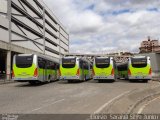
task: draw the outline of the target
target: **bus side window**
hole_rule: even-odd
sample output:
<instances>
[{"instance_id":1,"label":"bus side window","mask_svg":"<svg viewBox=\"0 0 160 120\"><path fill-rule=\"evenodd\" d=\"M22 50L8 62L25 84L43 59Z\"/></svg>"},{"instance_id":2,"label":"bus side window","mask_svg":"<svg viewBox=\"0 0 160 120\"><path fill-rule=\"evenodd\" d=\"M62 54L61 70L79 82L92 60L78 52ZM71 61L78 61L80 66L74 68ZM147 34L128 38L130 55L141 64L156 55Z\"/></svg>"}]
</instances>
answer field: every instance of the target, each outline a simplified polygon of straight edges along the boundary
<instances>
[{"instance_id":1,"label":"bus side window","mask_svg":"<svg viewBox=\"0 0 160 120\"><path fill-rule=\"evenodd\" d=\"M83 68L86 69L86 63L84 61L83 65Z\"/></svg>"},{"instance_id":2,"label":"bus side window","mask_svg":"<svg viewBox=\"0 0 160 120\"><path fill-rule=\"evenodd\" d=\"M52 70L56 70L57 68L56 64L53 62L51 64L51 68Z\"/></svg>"},{"instance_id":3,"label":"bus side window","mask_svg":"<svg viewBox=\"0 0 160 120\"><path fill-rule=\"evenodd\" d=\"M47 61L46 64L46 68L49 69L50 69L50 61Z\"/></svg>"},{"instance_id":4,"label":"bus side window","mask_svg":"<svg viewBox=\"0 0 160 120\"><path fill-rule=\"evenodd\" d=\"M83 61L81 59L79 63L80 63L80 68L83 69Z\"/></svg>"},{"instance_id":5,"label":"bus side window","mask_svg":"<svg viewBox=\"0 0 160 120\"><path fill-rule=\"evenodd\" d=\"M88 65L85 61L83 64L85 70L86 69L87 70L88 69Z\"/></svg>"},{"instance_id":6,"label":"bus side window","mask_svg":"<svg viewBox=\"0 0 160 120\"><path fill-rule=\"evenodd\" d=\"M45 60L42 58L38 58L38 64L39 68L45 69Z\"/></svg>"}]
</instances>

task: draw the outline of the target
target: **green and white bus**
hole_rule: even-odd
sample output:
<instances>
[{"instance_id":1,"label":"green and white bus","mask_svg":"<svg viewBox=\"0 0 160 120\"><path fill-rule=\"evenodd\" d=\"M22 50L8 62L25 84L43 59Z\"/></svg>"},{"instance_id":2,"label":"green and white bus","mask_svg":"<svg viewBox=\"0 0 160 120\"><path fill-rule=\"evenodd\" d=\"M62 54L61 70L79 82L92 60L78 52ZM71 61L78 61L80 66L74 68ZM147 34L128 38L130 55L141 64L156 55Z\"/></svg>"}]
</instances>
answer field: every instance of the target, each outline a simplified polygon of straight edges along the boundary
<instances>
[{"instance_id":1,"label":"green and white bus","mask_svg":"<svg viewBox=\"0 0 160 120\"><path fill-rule=\"evenodd\" d=\"M116 77L115 72L115 62L113 58L114 57L96 57L94 58L93 67L93 78L94 80L98 80L100 82L103 80L111 80L115 81Z\"/></svg>"},{"instance_id":2,"label":"green and white bus","mask_svg":"<svg viewBox=\"0 0 160 120\"><path fill-rule=\"evenodd\" d=\"M59 63L51 59L47 58L46 57L34 54L18 54L20 55L15 55L13 58L13 65L12 78L14 81L23 82L29 82L30 84L34 84L40 82L48 82L53 81L58 79L58 73Z\"/></svg>"},{"instance_id":3,"label":"green and white bus","mask_svg":"<svg viewBox=\"0 0 160 120\"><path fill-rule=\"evenodd\" d=\"M130 81L141 80L145 82L149 82L147 81L150 80L152 78L151 73L152 75L151 64L150 57L148 56L137 56L129 58L128 65L128 78Z\"/></svg>"},{"instance_id":4,"label":"green and white bus","mask_svg":"<svg viewBox=\"0 0 160 120\"><path fill-rule=\"evenodd\" d=\"M60 80L67 80L68 82L75 81L85 81L89 79L91 79L91 73L90 66L91 68L90 61L82 58L69 56L68 57L64 57L61 59L60 68Z\"/></svg>"},{"instance_id":5,"label":"green and white bus","mask_svg":"<svg viewBox=\"0 0 160 120\"><path fill-rule=\"evenodd\" d=\"M117 75L118 80L119 79L123 78L124 79L128 79L128 60L127 62L121 63L117 63L116 65Z\"/></svg>"}]
</instances>

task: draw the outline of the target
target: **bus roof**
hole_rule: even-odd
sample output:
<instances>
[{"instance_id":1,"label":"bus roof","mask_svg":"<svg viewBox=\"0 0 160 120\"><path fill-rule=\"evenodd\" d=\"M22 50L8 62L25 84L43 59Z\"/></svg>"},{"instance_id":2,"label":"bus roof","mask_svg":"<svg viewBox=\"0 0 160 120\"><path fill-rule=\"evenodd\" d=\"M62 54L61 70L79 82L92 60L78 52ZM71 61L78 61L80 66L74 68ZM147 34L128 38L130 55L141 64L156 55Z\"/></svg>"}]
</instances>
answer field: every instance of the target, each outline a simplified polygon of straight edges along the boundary
<instances>
[{"instance_id":1,"label":"bus roof","mask_svg":"<svg viewBox=\"0 0 160 120\"><path fill-rule=\"evenodd\" d=\"M54 59L50 58L47 56L40 54L37 55L38 54L17 54L17 56L27 56L36 55L40 57L51 61L55 61L54 62L59 64L59 61L57 61Z\"/></svg>"},{"instance_id":2,"label":"bus roof","mask_svg":"<svg viewBox=\"0 0 160 120\"><path fill-rule=\"evenodd\" d=\"M30 56L35 54L15 54L18 56Z\"/></svg>"},{"instance_id":3,"label":"bus roof","mask_svg":"<svg viewBox=\"0 0 160 120\"><path fill-rule=\"evenodd\" d=\"M61 57L67 59L74 58L78 58L76 57L72 56L69 56L65 57Z\"/></svg>"},{"instance_id":4,"label":"bus roof","mask_svg":"<svg viewBox=\"0 0 160 120\"><path fill-rule=\"evenodd\" d=\"M130 57L133 58L144 58L148 56L133 56L135 57Z\"/></svg>"},{"instance_id":5,"label":"bus roof","mask_svg":"<svg viewBox=\"0 0 160 120\"><path fill-rule=\"evenodd\" d=\"M86 59L82 57L72 56L66 56L68 57L63 57L61 58L67 59L71 59L75 58L79 60L82 60L88 62L92 62L88 59Z\"/></svg>"},{"instance_id":6,"label":"bus roof","mask_svg":"<svg viewBox=\"0 0 160 120\"><path fill-rule=\"evenodd\" d=\"M124 62L126 63L117 63L116 65L118 68L126 66L128 66L128 62Z\"/></svg>"},{"instance_id":7,"label":"bus roof","mask_svg":"<svg viewBox=\"0 0 160 120\"><path fill-rule=\"evenodd\" d=\"M97 58L112 58L110 57L94 57Z\"/></svg>"}]
</instances>

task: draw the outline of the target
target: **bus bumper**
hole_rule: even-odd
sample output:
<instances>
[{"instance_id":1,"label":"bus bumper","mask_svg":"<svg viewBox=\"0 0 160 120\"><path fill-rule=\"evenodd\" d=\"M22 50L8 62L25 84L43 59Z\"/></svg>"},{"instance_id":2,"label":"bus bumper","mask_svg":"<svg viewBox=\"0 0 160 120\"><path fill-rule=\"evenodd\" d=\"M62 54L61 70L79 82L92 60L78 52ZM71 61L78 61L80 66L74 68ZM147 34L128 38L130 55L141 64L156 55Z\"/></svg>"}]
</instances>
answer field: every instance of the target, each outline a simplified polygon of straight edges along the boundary
<instances>
[{"instance_id":1,"label":"bus bumper","mask_svg":"<svg viewBox=\"0 0 160 120\"><path fill-rule=\"evenodd\" d=\"M93 76L93 79L96 80L106 80L104 79L108 80L112 80L116 78L113 76Z\"/></svg>"},{"instance_id":2,"label":"bus bumper","mask_svg":"<svg viewBox=\"0 0 160 120\"><path fill-rule=\"evenodd\" d=\"M81 78L78 76L60 76L60 80L79 80Z\"/></svg>"},{"instance_id":3,"label":"bus bumper","mask_svg":"<svg viewBox=\"0 0 160 120\"><path fill-rule=\"evenodd\" d=\"M38 81L38 78L36 77L33 77L29 78L12 78L13 81L22 82L34 81Z\"/></svg>"},{"instance_id":4,"label":"bus bumper","mask_svg":"<svg viewBox=\"0 0 160 120\"><path fill-rule=\"evenodd\" d=\"M141 80L151 80L153 78L150 76L129 76L128 78L132 80L140 79Z\"/></svg>"}]
</instances>

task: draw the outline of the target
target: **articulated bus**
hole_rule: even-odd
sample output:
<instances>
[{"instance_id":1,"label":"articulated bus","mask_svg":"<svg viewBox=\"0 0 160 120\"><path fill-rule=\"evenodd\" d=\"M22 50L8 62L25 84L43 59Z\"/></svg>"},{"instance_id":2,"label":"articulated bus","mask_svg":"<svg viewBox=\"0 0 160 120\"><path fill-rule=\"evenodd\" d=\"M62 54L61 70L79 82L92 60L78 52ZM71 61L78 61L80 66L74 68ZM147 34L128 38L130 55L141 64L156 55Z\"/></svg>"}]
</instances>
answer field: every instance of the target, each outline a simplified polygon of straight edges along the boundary
<instances>
[{"instance_id":1,"label":"articulated bus","mask_svg":"<svg viewBox=\"0 0 160 120\"><path fill-rule=\"evenodd\" d=\"M15 55L13 58L13 65L12 78L14 81L23 82L30 82L28 83L33 84L41 82L48 82L53 81L58 79L58 75L59 63L53 60L46 58L46 57L34 54L18 54L20 55Z\"/></svg>"},{"instance_id":2,"label":"articulated bus","mask_svg":"<svg viewBox=\"0 0 160 120\"><path fill-rule=\"evenodd\" d=\"M146 56L135 56L137 57L133 57L129 58L128 65L128 79L131 81L137 80L141 80L145 82L149 82L147 81L151 79L152 69L151 71L151 66L150 57Z\"/></svg>"},{"instance_id":3,"label":"articulated bus","mask_svg":"<svg viewBox=\"0 0 160 120\"><path fill-rule=\"evenodd\" d=\"M85 59L77 57L73 57L67 56L69 57L64 57L61 59L60 70L60 79L63 80L67 80L68 82L75 81L85 81L89 79L91 79L91 71L90 69L91 65L89 61Z\"/></svg>"},{"instance_id":4,"label":"articulated bus","mask_svg":"<svg viewBox=\"0 0 160 120\"><path fill-rule=\"evenodd\" d=\"M115 81L116 77L115 72L115 60L114 62L113 57L95 57L93 64L93 78L94 80L98 80L100 82L103 80L111 80Z\"/></svg>"}]
</instances>

